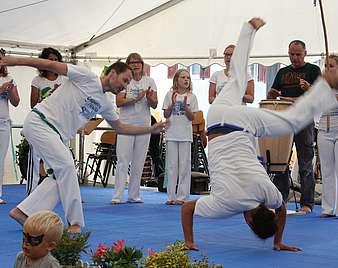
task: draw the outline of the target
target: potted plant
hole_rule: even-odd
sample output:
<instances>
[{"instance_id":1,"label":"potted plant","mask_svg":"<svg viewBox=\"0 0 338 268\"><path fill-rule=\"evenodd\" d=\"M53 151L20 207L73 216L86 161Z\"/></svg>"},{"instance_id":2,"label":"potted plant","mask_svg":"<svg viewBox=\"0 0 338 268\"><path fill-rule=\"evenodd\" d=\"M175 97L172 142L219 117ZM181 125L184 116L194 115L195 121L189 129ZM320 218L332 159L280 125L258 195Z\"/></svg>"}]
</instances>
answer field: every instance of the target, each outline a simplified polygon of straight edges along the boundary
<instances>
[{"instance_id":1,"label":"potted plant","mask_svg":"<svg viewBox=\"0 0 338 268\"><path fill-rule=\"evenodd\" d=\"M119 240L110 247L105 245L99 244L98 249L93 253L91 257L94 264L99 266L97 267L106 268L137 268L139 261L142 257L142 252L140 249L136 249L132 247L125 246L125 240Z\"/></svg>"},{"instance_id":2,"label":"potted plant","mask_svg":"<svg viewBox=\"0 0 338 268\"><path fill-rule=\"evenodd\" d=\"M64 267L82 267L77 263L80 263L81 252L86 252L86 250L89 246L88 244L88 240L90 236L90 232L86 232L78 234L70 234L66 228L63 233L62 237L56 248L51 252L52 254L59 262Z\"/></svg>"},{"instance_id":3,"label":"potted plant","mask_svg":"<svg viewBox=\"0 0 338 268\"><path fill-rule=\"evenodd\" d=\"M29 149L29 145L26 139L24 138L22 138L21 142L17 145L16 146L17 150L16 151L16 163L18 164L21 174L21 179L20 183L22 183L24 179L27 179L27 175L28 159Z\"/></svg>"}]
</instances>

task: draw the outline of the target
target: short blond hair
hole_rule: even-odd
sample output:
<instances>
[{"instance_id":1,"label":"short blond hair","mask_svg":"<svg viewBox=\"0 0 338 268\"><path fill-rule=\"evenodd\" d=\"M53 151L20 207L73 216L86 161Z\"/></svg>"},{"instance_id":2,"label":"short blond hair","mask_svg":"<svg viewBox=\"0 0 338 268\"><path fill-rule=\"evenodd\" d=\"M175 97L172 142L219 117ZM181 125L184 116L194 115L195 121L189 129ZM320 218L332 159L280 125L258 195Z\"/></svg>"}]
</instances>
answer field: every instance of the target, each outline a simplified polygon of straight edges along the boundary
<instances>
[{"instance_id":1,"label":"short blond hair","mask_svg":"<svg viewBox=\"0 0 338 268\"><path fill-rule=\"evenodd\" d=\"M55 242L59 242L62 236L63 231L64 227L64 224L61 218L55 213L51 211L43 210L45 211L40 211L33 214L29 216L25 222L23 227L25 232L36 235L44 235L47 241Z\"/></svg>"}]
</instances>

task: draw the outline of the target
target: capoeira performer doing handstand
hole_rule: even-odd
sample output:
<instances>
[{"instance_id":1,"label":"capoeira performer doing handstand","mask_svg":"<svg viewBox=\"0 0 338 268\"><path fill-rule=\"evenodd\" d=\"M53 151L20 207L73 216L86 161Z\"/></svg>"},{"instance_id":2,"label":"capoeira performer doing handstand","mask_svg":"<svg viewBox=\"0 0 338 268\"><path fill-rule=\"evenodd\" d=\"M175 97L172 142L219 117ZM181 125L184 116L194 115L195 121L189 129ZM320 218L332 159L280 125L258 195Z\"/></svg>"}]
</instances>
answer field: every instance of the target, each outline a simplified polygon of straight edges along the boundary
<instances>
[{"instance_id":1,"label":"capoeira performer doing handstand","mask_svg":"<svg viewBox=\"0 0 338 268\"><path fill-rule=\"evenodd\" d=\"M313 88L288 109L284 111L278 112L250 107L240 106L245 89L247 74L246 70L252 41L257 29L265 24L260 18L254 18L243 26L231 63L231 80L222 91L217 97L210 108L207 117L207 123L209 142L208 154L211 188L210 195L202 197L198 200L187 202L182 206L182 223L186 244L191 249L197 249L193 237L193 215L198 215L204 217L229 217L243 212L246 222L257 236L264 239L275 235L274 242L274 249L296 251L301 249L281 243L286 219L286 209L279 191L270 180L264 168L257 158L255 137L264 136L276 136L297 133L311 121L315 115L337 106L336 91L330 88L338 88L338 74L326 73L323 78L319 78ZM239 105L230 106L232 102ZM275 212L269 210L275 208Z\"/></svg>"},{"instance_id":2,"label":"capoeira performer doing handstand","mask_svg":"<svg viewBox=\"0 0 338 268\"><path fill-rule=\"evenodd\" d=\"M64 210L66 219L70 225L69 232L79 233L84 223L80 192L75 168L72 156L67 144L70 139L76 135L77 129L81 128L98 113L119 133L132 135L139 134L144 134L152 132L157 133L164 127L164 123L159 123L149 127L145 127L123 124L119 121L113 105L105 93L109 92L117 93L127 87L132 78L132 74L129 66L122 62L116 62L110 66L106 75L99 78L86 68L64 63L42 59L9 57L0 57L0 66L30 66L69 77L50 97L36 106L29 114L25 120L23 128L24 135L37 153L54 172L56 179L47 178L37 187L35 191L10 212L11 217L23 224L27 217L35 212L43 210L52 210L60 199Z\"/></svg>"}]
</instances>

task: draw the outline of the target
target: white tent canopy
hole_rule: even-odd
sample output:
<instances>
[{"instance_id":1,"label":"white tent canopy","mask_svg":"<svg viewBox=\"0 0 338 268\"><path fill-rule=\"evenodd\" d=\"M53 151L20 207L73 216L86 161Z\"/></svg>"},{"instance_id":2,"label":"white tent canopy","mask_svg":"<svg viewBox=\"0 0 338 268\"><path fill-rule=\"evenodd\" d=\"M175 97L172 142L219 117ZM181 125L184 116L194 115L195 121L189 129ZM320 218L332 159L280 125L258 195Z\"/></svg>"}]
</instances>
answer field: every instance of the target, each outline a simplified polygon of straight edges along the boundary
<instances>
[{"instance_id":1,"label":"white tent canopy","mask_svg":"<svg viewBox=\"0 0 338 268\"><path fill-rule=\"evenodd\" d=\"M48 45L56 47L64 51L74 51L77 58L93 61L99 60L99 64L120 58L124 58L131 52L139 52L151 66L161 63L171 65L177 63L188 65L195 63L206 65L214 63L222 63L222 53L225 45L236 41L242 23L253 16L259 16L267 20L267 26L263 28L257 36L250 61L269 65L276 62L288 63L287 52L288 43L294 39L300 39L306 42L308 54L318 56L307 60L314 60L324 53L324 43L318 3L314 8L314 0L258 0L254 1L236 0L174 0L170 1L156 0L101 0L97 1L81 0L68 1L64 0L2 0L0 11L0 45L11 52L28 51L33 53ZM328 33L330 51L338 51L338 36L334 31L338 1L334 0L323 1Z\"/></svg>"}]
</instances>

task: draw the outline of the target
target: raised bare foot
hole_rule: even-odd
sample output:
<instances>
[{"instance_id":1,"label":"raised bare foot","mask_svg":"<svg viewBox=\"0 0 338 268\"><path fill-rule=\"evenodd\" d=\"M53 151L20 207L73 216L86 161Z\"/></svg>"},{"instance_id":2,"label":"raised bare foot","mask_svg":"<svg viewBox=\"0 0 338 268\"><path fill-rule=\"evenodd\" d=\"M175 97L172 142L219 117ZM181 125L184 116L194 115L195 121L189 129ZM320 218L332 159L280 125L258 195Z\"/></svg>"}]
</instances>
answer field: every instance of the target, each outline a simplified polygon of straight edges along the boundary
<instances>
[{"instance_id":1,"label":"raised bare foot","mask_svg":"<svg viewBox=\"0 0 338 268\"><path fill-rule=\"evenodd\" d=\"M71 225L68 229L68 232L71 233L81 233L81 228L79 224L73 224L75 225Z\"/></svg>"},{"instance_id":2,"label":"raised bare foot","mask_svg":"<svg viewBox=\"0 0 338 268\"><path fill-rule=\"evenodd\" d=\"M16 208L13 209L9 212L9 216L15 220L21 225L23 225L28 216L21 211L21 210L16 207Z\"/></svg>"}]
</instances>

